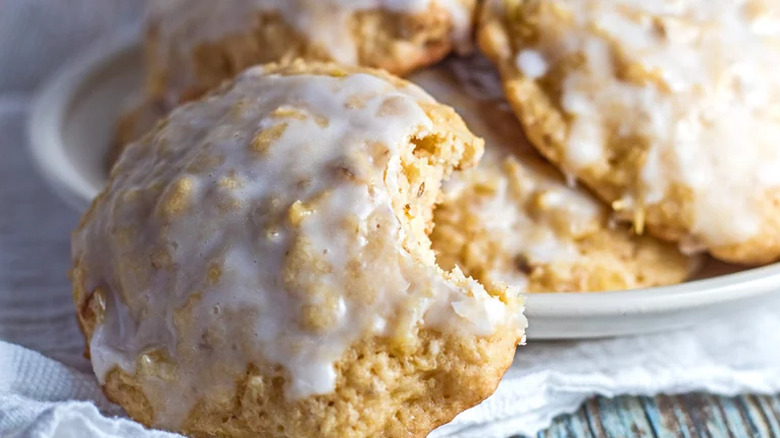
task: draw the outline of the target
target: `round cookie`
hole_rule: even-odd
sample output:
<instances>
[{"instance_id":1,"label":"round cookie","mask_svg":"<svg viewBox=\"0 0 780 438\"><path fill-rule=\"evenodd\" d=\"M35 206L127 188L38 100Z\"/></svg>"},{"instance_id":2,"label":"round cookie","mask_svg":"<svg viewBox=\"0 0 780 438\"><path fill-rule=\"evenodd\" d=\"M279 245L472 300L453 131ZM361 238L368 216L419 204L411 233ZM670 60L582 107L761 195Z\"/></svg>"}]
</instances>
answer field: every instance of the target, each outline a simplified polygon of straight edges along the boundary
<instances>
[{"instance_id":1,"label":"round cookie","mask_svg":"<svg viewBox=\"0 0 780 438\"><path fill-rule=\"evenodd\" d=\"M180 101L197 96L255 64L284 61L299 57L310 60L332 61L345 65L358 65L381 68L395 74L403 75L418 67L431 64L441 59L455 47L465 50L471 45L472 27L476 0L219 0L159 0L150 4L147 20L147 32L145 44L148 94L152 97Z\"/></svg>"},{"instance_id":2,"label":"round cookie","mask_svg":"<svg viewBox=\"0 0 780 438\"><path fill-rule=\"evenodd\" d=\"M533 144L568 174L579 178L612 206L622 220L631 221L639 234L646 228L654 235L677 243L687 252L707 251L726 261L750 264L766 263L780 258L780 128L780 78L775 71L780 62L780 3L775 1L687 0L673 2L658 0L583 1L565 0L488 0L481 13L478 35L480 47L499 65L507 95Z\"/></svg>"},{"instance_id":3,"label":"round cookie","mask_svg":"<svg viewBox=\"0 0 780 438\"><path fill-rule=\"evenodd\" d=\"M114 167L109 184L86 213L72 239L74 297L80 324L87 339L93 367L108 397L142 423L195 436L294 437L422 436L492 393L509 365L526 325L517 291L502 285L483 285L457 271L444 271L436 265L428 236L432 209L442 181L456 168L473 166L481 155L483 142L471 134L453 109L439 104L418 87L379 71L297 62L290 65L255 67L201 100L178 108L139 142L130 145Z\"/></svg>"},{"instance_id":4,"label":"round cookie","mask_svg":"<svg viewBox=\"0 0 780 438\"><path fill-rule=\"evenodd\" d=\"M473 16L477 0L414 0L401 2L389 0L219 0L159 0L149 3L145 41L146 92L121 115L114 145L106 158L109 169L128 143L138 139L152 128L157 119L179 103L195 99L252 65L303 58L313 60L333 60L346 65L360 65L382 68L396 74L405 74L416 68L437 62L452 50L467 51L471 46Z\"/></svg>"},{"instance_id":5,"label":"round cookie","mask_svg":"<svg viewBox=\"0 0 780 438\"><path fill-rule=\"evenodd\" d=\"M481 282L502 281L530 292L580 292L628 289L673 284L685 280L696 266L696 259L684 256L673 246L650 237L633 235L628 227L612 224L609 209L582 188L567 184L562 175L529 145L518 122L503 95L500 79L485 58L474 58L450 61L444 65L415 74L410 78L441 102L453 106L472 130L486 140L486 154L478 167L457 173L444 185L442 202L434 212L434 230L431 236L438 263L447 270L457 266Z\"/></svg>"}]
</instances>

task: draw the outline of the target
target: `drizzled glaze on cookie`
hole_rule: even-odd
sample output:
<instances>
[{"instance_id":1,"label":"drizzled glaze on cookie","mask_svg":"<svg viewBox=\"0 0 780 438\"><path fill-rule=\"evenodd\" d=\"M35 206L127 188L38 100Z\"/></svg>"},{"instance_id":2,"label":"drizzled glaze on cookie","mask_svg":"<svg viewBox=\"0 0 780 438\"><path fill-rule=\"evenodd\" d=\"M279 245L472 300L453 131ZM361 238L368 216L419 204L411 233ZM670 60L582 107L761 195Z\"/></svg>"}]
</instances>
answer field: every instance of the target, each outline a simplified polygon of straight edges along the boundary
<instances>
[{"instance_id":1,"label":"drizzled glaze on cookie","mask_svg":"<svg viewBox=\"0 0 780 438\"><path fill-rule=\"evenodd\" d=\"M686 250L715 249L716 254L735 261L771 260L780 241L770 205L775 202L780 186L780 78L776 73L780 60L780 6L776 1L756 0L657 0L583 1L563 0L526 2L490 0L481 33L484 46L500 63L513 103L537 147L571 174L579 177L612 204L619 216L631 221L640 233L648 226L664 238L680 241Z\"/></svg>"},{"instance_id":2,"label":"drizzled glaze on cookie","mask_svg":"<svg viewBox=\"0 0 780 438\"><path fill-rule=\"evenodd\" d=\"M435 265L426 232L439 183L456 166L471 166L481 154L481 144L459 121L460 131L439 131L440 118L458 118L415 86L365 73L349 73L336 67L316 67L312 73L297 64L284 70L252 69L212 96L176 110L152 135L129 147L113 170L111 182L73 235L74 278L77 306L96 316L86 328L94 368L102 383L112 369L142 375L143 391L152 405L155 425L177 428L200 398L232 394L236 379L254 363L276 363L288 377L284 392L290 400L333 391L338 377L333 365L353 342L375 336L386 338L401 352L414 347L418 330L425 328L485 337L503 329L521 332L525 324L516 295L502 286L485 288L457 271L445 273Z\"/></svg>"},{"instance_id":3,"label":"drizzled glaze on cookie","mask_svg":"<svg viewBox=\"0 0 780 438\"><path fill-rule=\"evenodd\" d=\"M371 33L363 34L353 28L350 20L355 14L372 11L411 15L430 14L430 8L435 7L447 12L452 26L451 37L457 46L465 48L471 46L471 37L473 2L469 0L219 0L156 0L150 3L147 20L156 34L155 48L150 52L159 64L164 65L169 58L192 53L199 45L216 42L225 37L252 31L258 13L277 15L298 34L304 37L308 44L323 54L316 59L325 59L347 65L359 65L359 38L367 39L369 44L378 47L387 41L369 41L375 36ZM176 65L166 71L172 87L181 91L193 82L194 66ZM184 58L175 62L193 62ZM258 26L268 27L273 25L266 23ZM409 41L410 45L420 42Z\"/></svg>"}]
</instances>

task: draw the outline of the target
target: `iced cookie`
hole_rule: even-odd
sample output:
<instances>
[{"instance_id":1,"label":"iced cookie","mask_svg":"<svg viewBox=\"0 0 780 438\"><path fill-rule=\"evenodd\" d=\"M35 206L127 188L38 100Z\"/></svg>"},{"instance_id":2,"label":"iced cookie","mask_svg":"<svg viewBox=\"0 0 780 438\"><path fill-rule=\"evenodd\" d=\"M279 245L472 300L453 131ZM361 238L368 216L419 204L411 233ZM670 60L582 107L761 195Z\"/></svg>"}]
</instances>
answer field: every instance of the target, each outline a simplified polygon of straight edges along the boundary
<instances>
[{"instance_id":1,"label":"iced cookie","mask_svg":"<svg viewBox=\"0 0 780 438\"><path fill-rule=\"evenodd\" d=\"M753 264L769 262L780 258L780 77L780 4L776 1L689 0L679 1L645 0L598 1L594 0L488 0L481 13L479 45L500 67L507 95L533 144L568 174L583 180L640 234L646 227L652 234L677 243L688 252L707 250L725 261Z\"/></svg>"},{"instance_id":2,"label":"iced cookie","mask_svg":"<svg viewBox=\"0 0 780 438\"><path fill-rule=\"evenodd\" d=\"M130 145L114 167L110 181L72 236L74 296L80 323L87 339L93 367L107 395L141 423L200 437L306 437L421 436L491 394L511 362L525 325L520 297L505 285L483 285L456 270L444 271L435 264L427 233L441 182L455 168L472 166L481 155L482 141L472 135L452 109L437 103L418 87L378 71L299 63L253 68L201 100L178 108L139 142Z\"/></svg>"},{"instance_id":3,"label":"iced cookie","mask_svg":"<svg viewBox=\"0 0 780 438\"><path fill-rule=\"evenodd\" d=\"M298 57L317 60L332 60L347 65L362 65L382 68L397 74L404 74L418 67L431 64L441 59L454 48L464 52L471 47L473 16L476 0L415 0L405 1L383 0L219 0L156 0L149 3L145 41L146 92L123 113L120 119L115 143L107 158L109 168L128 143L139 138L153 127L158 117L166 113L178 103L194 99L254 64L290 60Z\"/></svg>"},{"instance_id":4,"label":"iced cookie","mask_svg":"<svg viewBox=\"0 0 780 438\"><path fill-rule=\"evenodd\" d=\"M439 67L415 74L411 78L441 102L453 106L472 130L486 140L486 154L478 167L457 173L444 186L442 203L436 207L434 218L435 227L431 236L438 263L447 270L459 266L468 275L485 282L502 281L530 292L581 292L614 290L665 285L683 281L696 265L695 260L682 255L674 246L649 237L632 235L628 227L613 224L610 220L610 210L585 190L568 184L555 168L541 158L525 139L522 130L502 92L500 80L486 59L474 57L468 60L453 60Z\"/></svg>"},{"instance_id":5,"label":"iced cookie","mask_svg":"<svg viewBox=\"0 0 780 438\"><path fill-rule=\"evenodd\" d=\"M404 74L414 69L440 60L455 47L466 48L471 45L473 17L476 0L158 0L150 4L145 46L148 74L147 89L153 98L165 97L177 101L196 96L255 64L289 60L295 58L332 61L345 65L359 65L381 68L396 74Z\"/></svg>"}]
</instances>

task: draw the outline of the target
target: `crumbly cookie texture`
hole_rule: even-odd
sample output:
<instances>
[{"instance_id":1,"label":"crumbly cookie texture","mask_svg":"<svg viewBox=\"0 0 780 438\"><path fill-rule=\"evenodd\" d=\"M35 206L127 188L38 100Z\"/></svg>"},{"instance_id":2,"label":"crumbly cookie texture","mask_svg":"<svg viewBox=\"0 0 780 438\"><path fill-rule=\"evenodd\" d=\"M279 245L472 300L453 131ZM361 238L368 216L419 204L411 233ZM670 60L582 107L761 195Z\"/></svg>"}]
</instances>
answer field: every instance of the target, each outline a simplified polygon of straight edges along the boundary
<instances>
[{"instance_id":1,"label":"crumbly cookie texture","mask_svg":"<svg viewBox=\"0 0 780 438\"><path fill-rule=\"evenodd\" d=\"M438 263L447 270L459 265L466 274L484 282L502 281L530 292L581 292L626 289L672 284L685 280L697 265L696 259L683 256L674 245L661 242L651 237L632 235L627 226L611 224L609 209L583 189L567 184L562 175L534 151L525 138L521 128L502 92L500 79L485 58L473 57L469 59L452 60L441 66L414 75L410 78L444 104L453 106L472 130L486 140L486 155L478 167L457 173L444 187L443 201L434 212L434 230L431 236Z\"/></svg>"},{"instance_id":2,"label":"crumbly cookie texture","mask_svg":"<svg viewBox=\"0 0 780 438\"><path fill-rule=\"evenodd\" d=\"M751 264L766 263L780 258L780 128L780 78L776 71L780 61L780 3L773 0L629 0L607 1L585 0L488 0L481 13L478 35L480 47L499 65L508 97L534 146L569 174L580 178L640 232L645 228L658 237L678 242L686 252L709 250L715 257L728 261Z\"/></svg>"},{"instance_id":3,"label":"crumbly cookie texture","mask_svg":"<svg viewBox=\"0 0 780 438\"><path fill-rule=\"evenodd\" d=\"M107 395L143 424L179 431L192 436L279 437L425 436L427 432L491 394L511 362L526 325L517 291L501 285L483 285L455 270L447 272L436 266L428 237L432 212L442 181L455 169L475 165L483 146L451 108L439 104L417 87L380 71L297 62L287 66L270 65L251 69L202 100L180 107L139 142L129 146L113 169L110 182L86 214L72 238L74 299L96 373Z\"/></svg>"},{"instance_id":4,"label":"crumbly cookie texture","mask_svg":"<svg viewBox=\"0 0 780 438\"><path fill-rule=\"evenodd\" d=\"M255 64L290 60L298 57L310 60L331 61L346 65L359 65L381 68L401 76L418 67L431 64L441 59L454 48L466 50L471 44L475 0L219 0L158 0L150 4L146 41L147 89L152 97L180 101L197 96Z\"/></svg>"}]
</instances>

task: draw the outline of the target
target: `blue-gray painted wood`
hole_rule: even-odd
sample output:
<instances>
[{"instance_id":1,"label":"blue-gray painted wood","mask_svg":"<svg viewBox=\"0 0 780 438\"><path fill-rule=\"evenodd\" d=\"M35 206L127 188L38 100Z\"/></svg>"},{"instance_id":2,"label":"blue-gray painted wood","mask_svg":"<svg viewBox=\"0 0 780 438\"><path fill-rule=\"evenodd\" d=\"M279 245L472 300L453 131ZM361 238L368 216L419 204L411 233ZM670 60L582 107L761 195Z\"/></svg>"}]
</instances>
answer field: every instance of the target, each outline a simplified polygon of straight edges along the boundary
<instances>
[{"instance_id":1,"label":"blue-gray painted wood","mask_svg":"<svg viewBox=\"0 0 780 438\"><path fill-rule=\"evenodd\" d=\"M588 401L575 413L557 418L550 428L537 434L536 438L626 438L697 438L701 437L720 438L752 438L757 437L780 438L780 395L746 395L735 397L721 397L705 394L687 394L673 396L641 397L595 398Z\"/></svg>"},{"instance_id":2,"label":"blue-gray painted wood","mask_svg":"<svg viewBox=\"0 0 780 438\"><path fill-rule=\"evenodd\" d=\"M780 418L772 411L772 404L773 398L766 396L750 396L755 399L755 403L761 411L764 419L769 427L772 436L780 437ZM774 399L776 402L777 398Z\"/></svg>"}]
</instances>

